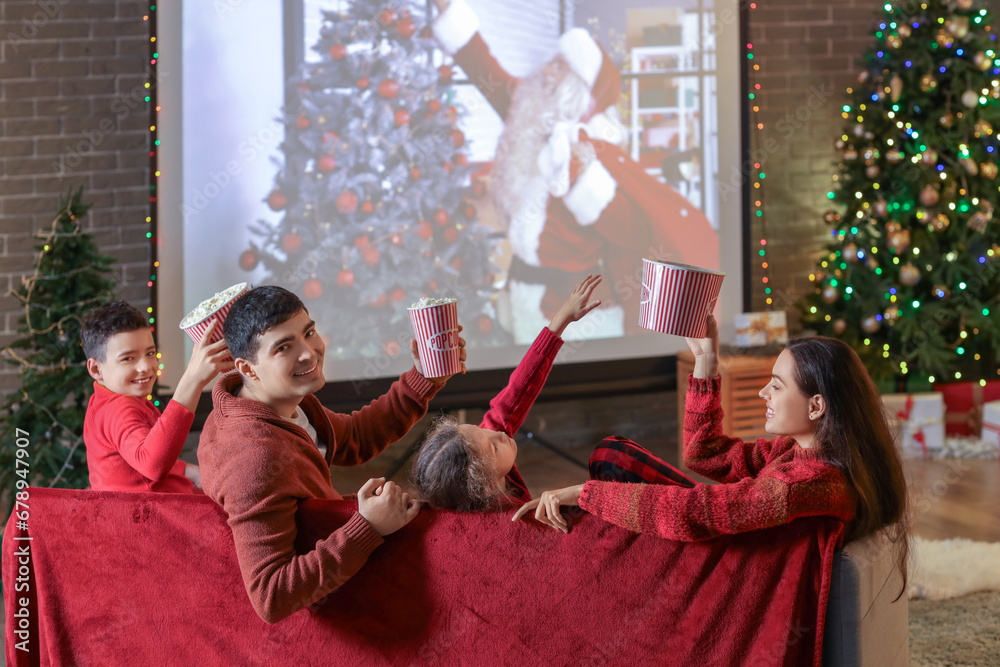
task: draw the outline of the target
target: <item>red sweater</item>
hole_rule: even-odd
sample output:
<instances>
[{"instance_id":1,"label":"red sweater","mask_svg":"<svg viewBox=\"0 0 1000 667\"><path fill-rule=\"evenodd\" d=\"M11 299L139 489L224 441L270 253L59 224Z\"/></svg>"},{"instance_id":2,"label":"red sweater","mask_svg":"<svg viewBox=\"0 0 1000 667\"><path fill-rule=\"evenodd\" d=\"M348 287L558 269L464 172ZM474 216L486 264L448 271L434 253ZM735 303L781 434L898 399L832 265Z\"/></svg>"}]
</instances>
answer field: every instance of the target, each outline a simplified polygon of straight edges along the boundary
<instances>
[{"instance_id":1,"label":"red sweater","mask_svg":"<svg viewBox=\"0 0 1000 667\"><path fill-rule=\"evenodd\" d=\"M273 624L320 599L344 583L364 565L369 555L383 540L359 513L308 552L296 555L294 544L297 533L295 515L299 502L308 498L341 499L331 482L331 466L357 466L371 459L405 434L426 412L427 404L439 388L412 369L394 383L387 394L349 415L330 412L312 394L305 397L299 405L317 432L318 441L328 447L325 460L305 430L258 401L236 397L243 383L239 373L229 373L218 380L213 390L214 409L202 430L198 450L202 488L226 510L244 583L254 609L263 620Z\"/></svg>"},{"instance_id":2,"label":"red sweater","mask_svg":"<svg viewBox=\"0 0 1000 667\"><path fill-rule=\"evenodd\" d=\"M563 339L553 333L549 328L545 326L510 377L508 384L490 403L490 408L481 421L480 428L503 432L512 437L521 426L543 387L546 381L556 356L563 343ZM506 477L509 495L521 503L526 502L532 498L515 464Z\"/></svg>"},{"instance_id":3,"label":"red sweater","mask_svg":"<svg viewBox=\"0 0 1000 667\"><path fill-rule=\"evenodd\" d=\"M84 419L84 438L91 488L95 490L184 493L194 493L193 483L184 476L185 462L178 460L195 415L172 399L161 415L151 401L133 396L115 393L96 382Z\"/></svg>"},{"instance_id":4,"label":"red sweater","mask_svg":"<svg viewBox=\"0 0 1000 667\"><path fill-rule=\"evenodd\" d=\"M820 449L802 449L791 437L779 436L770 441L762 438L751 444L722 434L721 378L697 379L689 376L684 425L684 462L691 470L721 483L717 485L698 484L693 488L669 485L654 485L591 481L584 484L579 503L586 511L632 531L652 533L672 540L697 541L785 524L801 517L828 516L847 522L854 517L856 506L855 494L842 471L821 458Z\"/></svg>"}]
</instances>

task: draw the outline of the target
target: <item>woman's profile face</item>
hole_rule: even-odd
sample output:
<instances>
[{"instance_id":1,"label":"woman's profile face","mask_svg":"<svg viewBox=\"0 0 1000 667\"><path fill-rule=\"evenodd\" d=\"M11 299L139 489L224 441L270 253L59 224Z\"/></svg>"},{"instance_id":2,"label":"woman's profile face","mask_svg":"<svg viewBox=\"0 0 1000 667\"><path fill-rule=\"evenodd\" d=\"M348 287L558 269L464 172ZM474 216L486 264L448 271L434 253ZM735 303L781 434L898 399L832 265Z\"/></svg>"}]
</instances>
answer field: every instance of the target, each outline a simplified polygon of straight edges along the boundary
<instances>
[{"instance_id":1,"label":"woman's profile face","mask_svg":"<svg viewBox=\"0 0 1000 667\"><path fill-rule=\"evenodd\" d=\"M765 431L772 434L793 436L814 433L815 424L809 417L811 397L805 395L794 381L795 363L794 358L788 350L783 350L774 364L770 382L758 393L766 402L766 413Z\"/></svg>"}]
</instances>

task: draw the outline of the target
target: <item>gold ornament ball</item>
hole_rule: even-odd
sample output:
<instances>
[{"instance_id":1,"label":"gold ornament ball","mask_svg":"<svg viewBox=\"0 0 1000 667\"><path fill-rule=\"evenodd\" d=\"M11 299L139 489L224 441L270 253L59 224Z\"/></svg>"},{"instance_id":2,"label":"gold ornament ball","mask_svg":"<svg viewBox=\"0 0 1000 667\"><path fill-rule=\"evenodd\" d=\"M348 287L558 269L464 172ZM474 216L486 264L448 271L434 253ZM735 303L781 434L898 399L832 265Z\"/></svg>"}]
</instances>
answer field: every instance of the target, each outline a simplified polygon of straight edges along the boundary
<instances>
[{"instance_id":1,"label":"gold ornament ball","mask_svg":"<svg viewBox=\"0 0 1000 667\"><path fill-rule=\"evenodd\" d=\"M890 248L894 250L898 254L903 252L910 245L910 232L908 229L904 229L888 236L888 243Z\"/></svg>"},{"instance_id":2,"label":"gold ornament ball","mask_svg":"<svg viewBox=\"0 0 1000 667\"><path fill-rule=\"evenodd\" d=\"M980 173L985 177L989 179L995 179L998 173L998 167L996 163L990 162L988 163L980 163Z\"/></svg>"},{"instance_id":3,"label":"gold ornament ball","mask_svg":"<svg viewBox=\"0 0 1000 667\"><path fill-rule=\"evenodd\" d=\"M839 291L836 287L828 286L822 291L822 297L825 302L829 304L836 302L839 297Z\"/></svg>"},{"instance_id":4,"label":"gold ornament ball","mask_svg":"<svg viewBox=\"0 0 1000 667\"><path fill-rule=\"evenodd\" d=\"M900 268L899 275L899 280L902 285L910 287L915 286L920 280L920 270L911 263L907 263Z\"/></svg>"},{"instance_id":5,"label":"gold ornament ball","mask_svg":"<svg viewBox=\"0 0 1000 667\"><path fill-rule=\"evenodd\" d=\"M889 307L883 315L884 321L891 325L897 321L899 317L899 307L894 305Z\"/></svg>"},{"instance_id":6,"label":"gold ornament ball","mask_svg":"<svg viewBox=\"0 0 1000 667\"><path fill-rule=\"evenodd\" d=\"M858 78L858 83L865 83L869 78L869 72L866 70L864 70L859 73Z\"/></svg>"},{"instance_id":7,"label":"gold ornament ball","mask_svg":"<svg viewBox=\"0 0 1000 667\"><path fill-rule=\"evenodd\" d=\"M979 103L979 94L974 90L969 89L962 94L961 99L962 104L968 108L975 108Z\"/></svg>"},{"instance_id":8,"label":"gold ornament ball","mask_svg":"<svg viewBox=\"0 0 1000 667\"><path fill-rule=\"evenodd\" d=\"M948 113L941 117L939 121L942 126L946 128L950 128L954 122L954 114Z\"/></svg>"},{"instance_id":9,"label":"gold ornament ball","mask_svg":"<svg viewBox=\"0 0 1000 667\"><path fill-rule=\"evenodd\" d=\"M956 7L963 10L967 10L971 8L974 0L956 0Z\"/></svg>"},{"instance_id":10,"label":"gold ornament ball","mask_svg":"<svg viewBox=\"0 0 1000 667\"><path fill-rule=\"evenodd\" d=\"M986 214L981 211L978 211L968 218L967 224L969 228L976 232L980 233L984 232L990 219Z\"/></svg>"},{"instance_id":11,"label":"gold ornament ball","mask_svg":"<svg viewBox=\"0 0 1000 667\"><path fill-rule=\"evenodd\" d=\"M873 179L877 177L880 173L880 169L878 165L871 165L866 167L865 173L868 178Z\"/></svg>"},{"instance_id":12,"label":"gold ornament ball","mask_svg":"<svg viewBox=\"0 0 1000 667\"><path fill-rule=\"evenodd\" d=\"M874 334L880 328L880 324L878 320L873 316L869 316L862 321L862 328L864 332L870 334Z\"/></svg>"},{"instance_id":13,"label":"gold ornament ball","mask_svg":"<svg viewBox=\"0 0 1000 667\"><path fill-rule=\"evenodd\" d=\"M994 132L992 126L987 120L981 120L976 123L974 127L977 138L983 135L990 135Z\"/></svg>"},{"instance_id":14,"label":"gold ornament ball","mask_svg":"<svg viewBox=\"0 0 1000 667\"><path fill-rule=\"evenodd\" d=\"M824 215L824 220L827 224L834 225L840 220L840 215L836 211L832 210L828 210Z\"/></svg>"},{"instance_id":15,"label":"gold ornament ball","mask_svg":"<svg viewBox=\"0 0 1000 667\"><path fill-rule=\"evenodd\" d=\"M846 331L847 325L846 321L843 319L836 319L833 324L833 329L836 334L841 335Z\"/></svg>"},{"instance_id":16,"label":"gold ornament ball","mask_svg":"<svg viewBox=\"0 0 1000 667\"><path fill-rule=\"evenodd\" d=\"M854 126L852 130L854 135L858 137L862 137L865 132L864 126L861 124L859 124Z\"/></svg>"},{"instance_id":17,"label":"gold ornament ball","mask_svg":"<svg viewBox=\"0 0 1000 667\"><path fill-rule=\"evenodd\" d=\"M853 263L857 262L858 258L857 254L858 250L857 246L853 243L849 243L843 247L842 256L846 262Z\"/></svg>"},{"instance_id":18,"label":"gold ornament ball","mask_svg":"<svg viewBox=\"0 0 1000 667\"><path fill-rule=\"evenodd\" d=\"M902 43L902 39L897 35L890 35L886 38L886 42L889 47L893 49L898 49Z\"/></svg>"},{"instance_id":19,"label":"gold ornament ball","mask_svg":"<svg viewBox=\"0 0 1000 667\"><path fill-rule=\"evenodd\" d=\"M887 202L883 199L879 199L872 205L873 211L877 217L886 217L888 210Z\"/></svg>"},{"instance_id":20,"label":"gold ornament ball","mask_svg":"<svg viewBox=\"0 0 1000 667\"><path fill-rule=\"evenodd\" d=\"M937 44L941 47L947 47L951 45L953 41L952 36L946 29L942 28L943 29L939 29L936 35L936 40Z\"/></svg>"},{"instance_id":21,"label":"gold ornament ball","mask_svg":"<svg viewBox=\"0 0 1000 667\"><path fill-rule=\"evenodd\" d=\"M921 191L919 195L919 199L922 205L927 206L933 206L938 202L940 197L937 189L931 185L926 185Z\"/></svg>"},{"instance_id":22,"label":"gold ornament ball","mask_svg":"<svg viewBox=\"0 0 1000 667\"><path fill-rule=\"evenodd\" d=\"M969 34L969 21L967 16L959 16L950 20L950 24L946 23L947 30L958 39L962 39Z\"/></svg>"},{"instance_id":23,"label":"gold ornament ball","mask_svg":"<svg viewBox=\"0 0 1000 667\"><path fill-rule=\"evenodd\" d=\"M983 52L979 52L974 55L973 60L974 64L982 71L985 71L991 68L994 61Z\"/></svg>"},{"instance_id":24,"label":"gold ornament ball","mask_svg":"<svg viewBox=\"0 0 1000 667\"><path fill-rule=\"evenodd\" d=\"M921 161L924 165L928 166L932 166L936 164L938 159L938 155L937 151L931 148L927 148L922 154L921 157Z\"/></svg>"},{"instance_id":25,"label":"gold ornament ball","mask_svg":"<svg viewBox=\"0 0 1000 667\"><path fill-rule=\"evenodd\" d=\"M950 220L946 214L942 213L938 213L930 224L932 229L937 232L941 232L946 230L950 224Z\"/></svg>"},{"instance_id":26,"label":"gold ornament ball","mask_svg":"<svg viewBox=\"0 0 1000 667\"><path fill-rule=\"evenodd\" d=\"M901 37L906 38L911 35L911 27L906 23L899 25L897 32Z\"/></svg>"},{"instance_id":27,"label":"gold ornament ball","mask_svg":"<svg viewBox=\"0 0 1000 667\"><path fill-rule=\"evenodd\" d=\"M840 150L844 149L846 145L843 139L837 139L835 142L835 148L839 150Z\"/></svg>"},{"instance_id":28,"label":"gold ornament ball","mask_svg":"<svg viewBox=\"0 0 1000 667\"><path fill-rule=\"evenodd\" d=\"M903 228L897 221L893 220L885 224L885 230L887 235L890 236L899 232Z\"/></svg>"},{"instance_id":29,"label":"gold ornament ball","mask_svg":"<svg viewBox=\"0 0 1000 667\"><path fill-rule=\"evenodd\" d=\"M937 87L938 83L936 78L931 74L929 73L920 78L920 87L923 92L929 92L933 90Z\"/></svg>"}]
</instances>

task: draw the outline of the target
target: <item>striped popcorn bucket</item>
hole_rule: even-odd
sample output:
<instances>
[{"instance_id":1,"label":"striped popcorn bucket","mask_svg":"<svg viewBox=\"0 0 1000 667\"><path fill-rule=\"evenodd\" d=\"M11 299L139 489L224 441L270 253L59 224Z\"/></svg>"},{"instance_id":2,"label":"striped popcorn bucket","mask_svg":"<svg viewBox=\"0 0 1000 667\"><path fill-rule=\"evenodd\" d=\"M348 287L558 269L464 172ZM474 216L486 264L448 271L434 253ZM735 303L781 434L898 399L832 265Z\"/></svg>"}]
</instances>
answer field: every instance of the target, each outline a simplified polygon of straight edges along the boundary
<instances>
[{"instance_id":1,"label":"striped popcorn bucket","mask_svg":"<svg viewBox=\"0 0 1000 667\"><path fill-rule=\"evenodd\" d=\"M706 337L706 317L718 298L725 273L677 263L655 261L644 258L640 304L639 326L650 330L684 337L701 338Z\"/></svg>"},{"instance_id":2,"label":"striped popcorn bucket","mask_svg":"<svg viewBox=\"0 0 1000 667\"><path fill-rule=\"evenodd\" d=\"M223 339L223 323L234 301L249 290L249 284L245 282L233 286L221 293L225 298L212 306L211 310L200 319L196 320L198 310L204 310L211 299L204 301L181 320L180 327L196 345L200 343L205 333L213 321L218 321L216 328L207 343L217 342ZM229 363L222 369L223 374L236 368L231 356L224 359Z\"/></svg>"},{"instance_id":3,"label":"striped popcorn bucket","mask_svg":"<svg viewBox=\"0 0 1000 667\"><path fill-rule=\"evenodd\" d=\"M416 308L408 308L410 318L418 348L418 354L426 378L436 378L460 373L461 368L457 308L457 302L453 302Z\"/></svg>"}]
</instances>

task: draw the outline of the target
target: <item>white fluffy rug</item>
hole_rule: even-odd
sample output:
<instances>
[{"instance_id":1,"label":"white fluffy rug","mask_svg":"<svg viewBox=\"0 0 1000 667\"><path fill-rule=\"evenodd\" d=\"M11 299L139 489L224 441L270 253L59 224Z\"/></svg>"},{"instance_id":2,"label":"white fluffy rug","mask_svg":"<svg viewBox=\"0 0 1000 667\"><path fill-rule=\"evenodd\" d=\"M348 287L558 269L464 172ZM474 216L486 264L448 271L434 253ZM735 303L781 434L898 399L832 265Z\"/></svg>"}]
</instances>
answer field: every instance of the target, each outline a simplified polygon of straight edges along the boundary
<instances>
[{"instance_id":1,"label":"white fluffy rug","mask_svg":"<svg viewBox=\"0 0 1000 667\"><path fill-rule=\"evenodd\" d=\"M942 540L930 540L914 536L912 543L908 597L912 599L922 599L939 600L961 596L977 591L1000 590L1000 543L979 542L961 538Z\"/></svg>"},{"instance_id":2,"label":"white fluffy rug","mask_svg":"<svg viewBox=\"0 0 1000 667\"><path fill-rule=\"evenodd\" d=\"M966 437L946 437L942 449L929 449L929 459L950 459L961 458L984 459L997 459L1000 454L1000 446L996 439L990 439L982 440L978 438ZM921 451L914 449L906 449L901 452L901 457L909 459L924 458Z\"/></svg>"}]
</instances>

